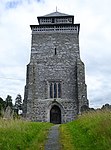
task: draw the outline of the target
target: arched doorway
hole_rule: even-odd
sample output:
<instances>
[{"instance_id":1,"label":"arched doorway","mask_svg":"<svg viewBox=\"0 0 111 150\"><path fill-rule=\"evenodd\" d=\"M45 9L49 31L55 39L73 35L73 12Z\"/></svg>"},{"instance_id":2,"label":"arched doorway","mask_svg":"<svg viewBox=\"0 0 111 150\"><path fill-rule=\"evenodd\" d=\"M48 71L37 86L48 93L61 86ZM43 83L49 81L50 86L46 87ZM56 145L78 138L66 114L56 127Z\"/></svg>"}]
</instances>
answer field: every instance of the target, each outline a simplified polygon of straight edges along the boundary
<instances>
[{"instance_id":1,"label":"arched doorway","mask_svg":"<svg viewBox=\"0 0 111 150\"><path fill-rule=\"evenodd\" d=\"M56 124L60 124L61 122L61 111L59 107L55 105L51 108L50 113L50 122Z\"/></svg>"}]
</instances>

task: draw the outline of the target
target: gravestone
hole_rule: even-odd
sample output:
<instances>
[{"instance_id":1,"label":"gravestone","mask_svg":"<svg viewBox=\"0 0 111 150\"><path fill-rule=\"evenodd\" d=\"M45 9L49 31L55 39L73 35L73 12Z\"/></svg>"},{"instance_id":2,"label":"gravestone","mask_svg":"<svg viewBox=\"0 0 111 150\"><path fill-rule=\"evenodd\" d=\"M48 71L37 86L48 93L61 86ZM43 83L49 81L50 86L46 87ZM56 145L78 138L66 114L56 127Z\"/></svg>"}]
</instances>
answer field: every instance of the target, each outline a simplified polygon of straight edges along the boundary
<instances>
[{"instance_id":1,"label":"gravestone","mask_svg":"<svg viewBox=\"0 0 111 150\"><path fill-rule=\"evenodd\" d=\"M6 119L13 119L14 112L11 108L10 106L7 106L6 110L5 110L3 118Z\"/></svg>"}]
</instances>

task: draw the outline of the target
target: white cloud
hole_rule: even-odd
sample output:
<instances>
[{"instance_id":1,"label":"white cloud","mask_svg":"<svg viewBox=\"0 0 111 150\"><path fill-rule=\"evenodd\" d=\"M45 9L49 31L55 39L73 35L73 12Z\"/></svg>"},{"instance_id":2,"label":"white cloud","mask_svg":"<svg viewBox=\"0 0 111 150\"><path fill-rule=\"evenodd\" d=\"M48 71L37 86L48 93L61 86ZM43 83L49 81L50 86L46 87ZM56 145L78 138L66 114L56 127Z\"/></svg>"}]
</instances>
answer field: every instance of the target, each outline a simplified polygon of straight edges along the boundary
<instances>
[{"instance_id":1,"label":"white cloud","mask_svg":"<svg viewBox=\"0 0 111 150\"><path fill-rule=\"evenodd\" d=\"M110 39L111 31L111 20L110 16L111 12L110 5L111 7L111 1L109 0L98 1L94 0L93 1L83 0L84 1L78 0L52 0L54 1L48 0L1 0L0 3L0 77L9 78L13 78L11 79L6 79L0 78L0 96L5 99L9 93L14 99L18 93L21 93L23 97L25 83L26 73L26 66L29 62L30 58L31 34L31 31L29 25L32 24L37 24L37 16L41 16L52 12L56 10L56 5L59 11L67 14L71 14L75 16L75 23L80 23L80 47L81 57L86 67L86 80L88 88L88 98L90 101L90 107L99 107L106 103L110 103L111 88L110 84L111 74L110 66L111 62L110 55L111 57L111 49L110 51L111 45ZM12 79L17 79L13 81Z\"/></svg>"}]
</instances>

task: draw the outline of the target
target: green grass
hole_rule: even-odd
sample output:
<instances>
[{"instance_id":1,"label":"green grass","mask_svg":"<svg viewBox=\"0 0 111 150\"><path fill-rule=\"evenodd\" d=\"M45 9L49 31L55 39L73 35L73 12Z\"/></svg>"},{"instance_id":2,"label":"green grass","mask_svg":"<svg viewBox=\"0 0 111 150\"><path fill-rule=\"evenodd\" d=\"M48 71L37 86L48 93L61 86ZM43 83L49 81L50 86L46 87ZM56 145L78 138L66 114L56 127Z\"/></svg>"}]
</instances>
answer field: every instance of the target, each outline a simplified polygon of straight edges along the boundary
<instances>
[{"instance_id":1,"label":"green grass","mask_svg":"<svg viewBox=\"0 0 111 150\"><path fill-rule=\"evenodd\" d=\"M48 129L53 125L49 123L48 123L30 122L18 120L6 120L0 119L0 150L43 150L44 148L44 142L46 138Z\"/></svg>"},{"instance_id":2,"label":"green grass","mask_svg":"<svg viewBox=\"0 0 111 150\"><path fill-rule=\"evenodd\" d=\"M68 150L66 149L73 150L111 150L111 111L98 111L96 112L92 112L81 115L83 116L78 117L78 119L72 122L65 124L61 125L60 127L61 137L61 141L63 149L64 150Z\"/></svg>"}]
</instances>

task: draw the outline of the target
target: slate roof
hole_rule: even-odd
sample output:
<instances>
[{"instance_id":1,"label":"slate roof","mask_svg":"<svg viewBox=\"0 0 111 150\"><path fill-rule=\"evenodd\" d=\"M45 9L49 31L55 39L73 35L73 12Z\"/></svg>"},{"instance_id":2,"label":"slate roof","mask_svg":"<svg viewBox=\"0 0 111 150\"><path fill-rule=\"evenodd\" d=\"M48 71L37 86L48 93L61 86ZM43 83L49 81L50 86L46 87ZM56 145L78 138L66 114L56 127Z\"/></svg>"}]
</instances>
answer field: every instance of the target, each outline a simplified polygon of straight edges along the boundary
<instances>
[{"instance_id":1,"label":"slate roof","mask_svg":"<svg viewBox=\"0 0 111 150\"><path fill-rule=\"evenodd\" d=\"M62 16L73 16L71 15L65 14L57 11L43 16L39 16L41 17L56 17L59 16L57 17Z\"/></svg>"}]
</instances>

